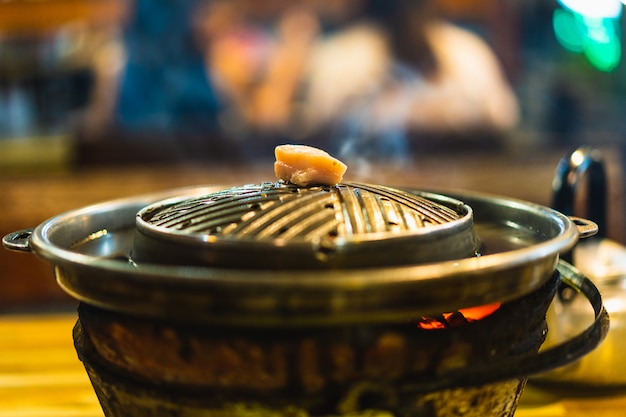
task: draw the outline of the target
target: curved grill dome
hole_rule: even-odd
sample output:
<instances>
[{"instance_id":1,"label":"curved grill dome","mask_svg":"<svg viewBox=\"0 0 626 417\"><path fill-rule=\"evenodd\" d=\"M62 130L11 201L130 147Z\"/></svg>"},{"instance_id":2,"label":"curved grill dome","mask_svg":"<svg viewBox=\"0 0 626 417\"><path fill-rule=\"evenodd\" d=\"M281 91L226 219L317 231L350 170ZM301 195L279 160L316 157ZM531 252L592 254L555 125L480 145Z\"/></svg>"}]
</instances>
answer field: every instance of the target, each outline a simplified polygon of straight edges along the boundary
<instances>
[{"instance_id":1,"label":"curved grill dome","mask_svg":"<svg viewBox=\"0 0 626 417\"><path fill-rule=\"evenodd\" d=\"M388 187L354 183L346 183L331 187L301 187L280 182L230 188L200 197L169 200L147 207L137 215L137 233L133 253L134 261L217 266L270 268L352 267L431 262L471 256L475 253L477 244L473 230L471 209L459 201L439 195L424 193L420 195Z\"/></svg>"}]
</instances>

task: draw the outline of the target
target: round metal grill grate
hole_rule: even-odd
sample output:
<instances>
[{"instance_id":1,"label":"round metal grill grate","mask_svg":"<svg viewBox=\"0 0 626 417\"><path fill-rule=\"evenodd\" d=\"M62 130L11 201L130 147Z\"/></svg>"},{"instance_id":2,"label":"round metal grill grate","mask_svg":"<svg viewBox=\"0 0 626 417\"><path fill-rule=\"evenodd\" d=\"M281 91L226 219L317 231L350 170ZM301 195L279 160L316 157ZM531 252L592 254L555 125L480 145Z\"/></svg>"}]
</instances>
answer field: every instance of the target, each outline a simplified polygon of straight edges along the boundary
<instances>
[{"instance_id":1,"label":"round metal grill grate","mask_svg":"<svg viewBox=\"0 0 626 417\"><path fill-rule=\"evenodd\" d=\"M285 239L302 238L306 240L327 236L356 236L364 234L385 232L400 233L443 224L459 219L461 215L454 209L417 195L386 187L352 183L331 187L319 187L303 188L279 182L231 188L205 196L159 207L144 214L143 220L157 227L193 234L229 236L241 238L266 239L280 238Z\"/></svg>"}]
</instances>

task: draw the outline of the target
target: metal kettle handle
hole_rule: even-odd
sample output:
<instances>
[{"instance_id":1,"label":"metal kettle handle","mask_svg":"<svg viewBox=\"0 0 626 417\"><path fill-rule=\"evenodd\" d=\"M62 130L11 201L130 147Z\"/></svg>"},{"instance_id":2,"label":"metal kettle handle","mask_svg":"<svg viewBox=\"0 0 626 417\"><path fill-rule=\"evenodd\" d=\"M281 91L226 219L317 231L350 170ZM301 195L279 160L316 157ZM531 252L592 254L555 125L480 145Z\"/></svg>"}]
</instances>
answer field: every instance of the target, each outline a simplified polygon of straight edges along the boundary
<instances>
[{"instance_id":1,"label":"metal kettle handle","mask_svg":"<svg viewBox=\"0 0 626 417\"><path fill-rule=\"evenodd\" d=\"M598 237L605 237L607 228L607 183L605 167L601 154L598 150L588 147L581 147L572 151L562 158L557 166L552 185L553 196L552 208L568 216L573 216L576 197L582 178L586 176L588 183L586 205L587 212L584 216L598 225Z\"/></svg>"}]
</instances>

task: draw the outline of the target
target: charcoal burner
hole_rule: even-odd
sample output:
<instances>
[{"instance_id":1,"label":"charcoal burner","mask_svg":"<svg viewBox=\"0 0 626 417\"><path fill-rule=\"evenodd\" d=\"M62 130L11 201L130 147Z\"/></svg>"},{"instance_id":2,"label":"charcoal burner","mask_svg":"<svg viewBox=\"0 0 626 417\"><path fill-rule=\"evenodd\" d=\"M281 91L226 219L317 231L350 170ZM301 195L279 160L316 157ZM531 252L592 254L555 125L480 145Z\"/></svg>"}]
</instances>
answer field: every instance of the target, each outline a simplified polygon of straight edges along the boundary
<instances>
[{"instance_id":1,"label":"charcoal burner","mask_svg":"<svg viewBox=\"0 0 626 417\"><path fill-rule=\"evenodd\" d=\"M157 406L169 415L186 415L182 410L223 413L230 409L255 405L269 415L292 408L292 415L358 415L373 410L393 410L394 415L457 415L435 412L452 399L457 407L465 403L474 404L464 415L473 416L491 415L489 410L494 393L505 390L502 415L512 415L524 382L520 379L510 380L503 384L489 384L493 375L480 382L472 376L477 371L484 374L486 368L515 374L519 358L537 351L546 335L545 313L560 283L558 272L539 289L520 299L501 305L499 309L484 319L443 330L423 330L417 325L420 319L384 324L355 324L326 327L268 328L210 325L188 326L160 320L152 321L109 312L85 304L81 305L75 335L77 350L102 398L106 398L107 415L118 416L131 410L133 416L152 415ZM479 391L467 391L468 386L483 386ZM150 398L149 407L137 399Z\"/></svg>"}]
</instances>

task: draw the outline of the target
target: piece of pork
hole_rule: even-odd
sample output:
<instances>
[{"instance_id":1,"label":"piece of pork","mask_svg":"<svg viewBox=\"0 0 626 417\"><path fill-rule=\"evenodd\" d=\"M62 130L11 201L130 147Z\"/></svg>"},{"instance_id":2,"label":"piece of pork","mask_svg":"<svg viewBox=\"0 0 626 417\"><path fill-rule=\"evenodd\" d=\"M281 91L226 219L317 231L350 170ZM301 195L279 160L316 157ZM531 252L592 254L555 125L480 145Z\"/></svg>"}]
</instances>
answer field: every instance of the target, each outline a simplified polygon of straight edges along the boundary
<instances>
[{"instance_id":1,"label":"piece of pork","mask_svg":"<svg viewBox=\"0 0 626 417\"><path fill-rule=\"evenodd\" d=\"M276 177L299 186L322 185L334 186L343 180L343 176L347 169L346 165L326 152L314 147L303 145L280 145L275 148L275 152L276 160L274 165L274 169Z\"/></svg>"}]
</instances>

